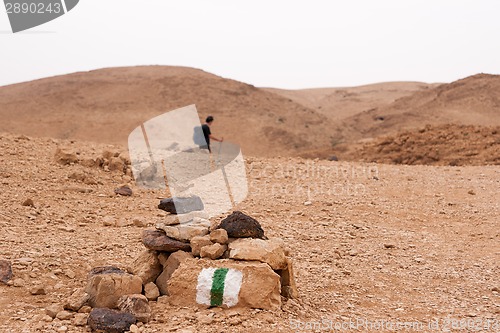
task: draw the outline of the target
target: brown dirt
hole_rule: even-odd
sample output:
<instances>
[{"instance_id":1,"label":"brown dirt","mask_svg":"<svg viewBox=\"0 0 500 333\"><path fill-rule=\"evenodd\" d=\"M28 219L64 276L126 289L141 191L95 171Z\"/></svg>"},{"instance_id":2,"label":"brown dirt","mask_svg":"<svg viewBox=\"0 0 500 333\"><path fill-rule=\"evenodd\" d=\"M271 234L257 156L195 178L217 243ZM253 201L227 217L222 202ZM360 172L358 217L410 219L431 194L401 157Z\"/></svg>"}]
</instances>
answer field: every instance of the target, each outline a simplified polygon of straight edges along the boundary
<instances>
[{"instance_id":1,"label":"brown dirt","mask_svg":"<svg viewBox=\"0 0 500 333\"><path fill-rule=\"evenodd\" d=\"M406 131L394 136L378 138L373 142L365 144L350 157L353 159L369 162L402 164L445 165L459 166L464 165L500 165L500 126L488 127L457 125L427 126L419 130Z\"/></svg>"},{"instance_id":2,"label":"brown dirt","mask_svg":"<svg viewBox=\"0 0 500 333\"><path fill-rule=\"evenodd\" d=\"M298 158L266 158L248 157L246 161L250 188L248 198L236 208L257 219L269 237L282 237L288 244L294 262L301 301L284 303L282 311L274 312L254 310L208 310L178 309L163 303L152 303L153 320L143 327L143 332L294 332L293 325L322 322L339 324L359 321L418 322L424 326L418 331L429 332L428 322L438 320L440 331L453 320L462 320L470 325L486 324L488 320L500 320L499 276L500 248L498 225L500 169L496 166L463 166L459 167L383 165L354 162L335 162L306 160ZM60 303L77 288L85 285L91 267L111 265L125 269L144 248L141 242L142 228L136 226L112 227L103 225L103 218L126 219L142 218L153 223L166 214L156 207L163 192L137 189L127 176L77 164L63 165L54 162L53 155L59 145L71 145L84 154L111 148L104 145L2 134L0 138L0 211L0 257L13 261L14 278L22 278L20 287L0 285L0 332L53 332L65 325L69 332L88 332L85 328L74 327L70 321L41 322L44 308L53 303ZM99 181L90 186L68 176L76 172L89 174ZM135 192L131 197L117 196L112 190L127 182ZM31 295L28 288L41 282L45 288L47 295ZM33 199L34 207L21 205L28 198ZM364 331L381 331L380 329L364 327Z\"/></svg>"}]
</instances>

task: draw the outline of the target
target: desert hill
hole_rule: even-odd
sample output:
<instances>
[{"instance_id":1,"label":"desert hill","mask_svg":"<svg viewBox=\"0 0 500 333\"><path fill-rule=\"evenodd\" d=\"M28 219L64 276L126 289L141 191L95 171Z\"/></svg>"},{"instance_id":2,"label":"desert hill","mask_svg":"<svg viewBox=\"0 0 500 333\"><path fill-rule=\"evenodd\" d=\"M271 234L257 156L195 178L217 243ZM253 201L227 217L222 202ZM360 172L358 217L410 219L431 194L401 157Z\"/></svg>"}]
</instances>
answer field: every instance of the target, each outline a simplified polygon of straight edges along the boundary
<instances>
[{"instance_id":1,"label":"desert hill","mask_svg":"<svg viewBox=\"0 0 500 333\"><path fill-rule=\"evenodd\" d=\"M400 131L419 128L427 124L434 125L454 124L463 125L494 126L500 126L500 75L479 74L447 84L443 84L433 88L415 92L414 94L399 99L389 105L368 110L344 119L337 127L337 133L342 133L338 141L350 142L361 139L395 134Z\"/></svg>"},{"instance_id":2,"label":"desert hill","mask_svg":"<svg viewBox=\"0 0 500 333\"><path fill-rule=\"evenodd\" d=\"M323 114L331 120L338 121L370 109L386 106L398 99L404 97L409 96L416 92L426 90L437 86L440 84L429 84L421 82L385 82L354 87L334 88L320 88L296 90L287 90L271 88L266 88L266 90L279 94L307 107L311 108Z\"/></svg>"},{"instance_id":3,"label":"desert hill","mask_svg":"<svg viewBox=\"0 0 500 333\"><path fill-rule=\"evenodd\" d=\"M137 126L153 117L183 106L195 104L202 119L211 113L215 118L213 134L241 145L245 154L263 156L280 155L295 155L303 151L328 145L329 136L325 117L315 111L273 93L236 81L222 78L197 69L165 66L148 66L143 67L111 68L54 77L7 86L0 87L0 130L28 135L68 139L90 140L103 143L126 144L128 134Z\"/></svg>"}]
</instances>

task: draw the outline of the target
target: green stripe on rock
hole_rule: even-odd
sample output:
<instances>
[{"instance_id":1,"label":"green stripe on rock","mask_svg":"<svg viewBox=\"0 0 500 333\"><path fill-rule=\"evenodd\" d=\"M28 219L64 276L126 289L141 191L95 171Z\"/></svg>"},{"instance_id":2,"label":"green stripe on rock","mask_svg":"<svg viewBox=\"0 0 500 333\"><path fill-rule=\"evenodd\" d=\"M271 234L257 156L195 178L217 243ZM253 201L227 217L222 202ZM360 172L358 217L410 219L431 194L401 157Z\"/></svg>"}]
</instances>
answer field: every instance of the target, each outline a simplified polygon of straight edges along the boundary
<instances>
[{"instance_id":1,"label":"green stripe on rock","mask_svg":"<svg viewBox=\"0 0 500 333\"><path fill-rule=\"evenodd\" d=\"M214 271L212 286L210 293L211 297L211 306L221 306L223 302L224 291L225 283L225 279L229 269L225 268L219 268Z\"/></svg>"}]
</instances>

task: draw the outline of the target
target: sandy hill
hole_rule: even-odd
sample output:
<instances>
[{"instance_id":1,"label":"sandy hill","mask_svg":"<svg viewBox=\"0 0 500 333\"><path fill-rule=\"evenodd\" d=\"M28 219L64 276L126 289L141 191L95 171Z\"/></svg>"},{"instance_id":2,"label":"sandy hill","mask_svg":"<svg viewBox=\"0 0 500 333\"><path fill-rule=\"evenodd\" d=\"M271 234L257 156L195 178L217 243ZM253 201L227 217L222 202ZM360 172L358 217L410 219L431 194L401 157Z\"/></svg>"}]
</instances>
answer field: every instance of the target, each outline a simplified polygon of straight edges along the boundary
<instances>
[{"instance_id":1,"label":"sandy hill","mask_svg":"<svg viewBox=\"0 0 500 333\"><path fill-rule=\"evenodd\" d=\"M303 151L328 145L330 136L326 132L327 124L323 115L281 96L250 85L216 76L197 69L164 66L111 68L54 77L7 86L0 87L0 130L28 135L70 139L92 140L96 142L125 144L129 133L137 126L155 116L186 105L196 104L200 115L204 119L209 113L216 118L213 129L214 134L241 145L245 154L262 156L283 155L295 155Z\"/></svg>"},{"instance_id":2,"label":"sandy hill","mask_svg":"<svg viewBox=\"0 0 500 333\"><path fill-rule=\"evenodd\" d=\"M450 124L486 126L491 125L496 126L500 125L500 75L479 74L447 84L443 84L433 88L415 92L414 94L399 99L387 106L370 109L343 120L336 128L339 135L339 141L351 142L358 139L377 137L383 135L391 135L403 130L419 128L427 124L434 125Z\"/></svg>"},{"instance_id":3,"label":"sandy hill","mask_svg":"<svg viewBox=\"0 0 500 333\"><path fill-rule=\"evenodd\" d=\"M271 88L266 88L266 90L279 94L305 106L313 109L323 114L332 120L337 121L347 118L361 112L374 108L382 107L387 105L402 97L408 96L418 91L426 90L430 88L438 86L440 84L429 84L421 82L385 82L354 87L332 88L320 88L296 90L287 90Z\"/></svg>"}]
</instances>

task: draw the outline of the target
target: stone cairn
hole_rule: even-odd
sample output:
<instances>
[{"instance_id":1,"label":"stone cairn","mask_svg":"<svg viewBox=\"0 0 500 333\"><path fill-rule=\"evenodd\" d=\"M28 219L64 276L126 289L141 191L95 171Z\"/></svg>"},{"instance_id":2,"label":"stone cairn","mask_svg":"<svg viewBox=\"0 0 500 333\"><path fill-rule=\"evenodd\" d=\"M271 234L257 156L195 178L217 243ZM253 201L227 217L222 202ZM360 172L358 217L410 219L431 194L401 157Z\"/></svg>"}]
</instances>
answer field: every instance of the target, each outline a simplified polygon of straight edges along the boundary
<instances>
[{"instance_id":1,"label":"stone cairn","mask_svg":"<svg viewBox=\"0 0 500 333\"><path fill-rule=\"evenodd\" d=\"M192 196L185 198L175 197L162 200L157 207L170 213L164 221L156 224L156 230L143 230L142 241L146 249L139 255L128 270L124 271L112 266L93 268L89 274L86 290L77 291L66 304L65 309L77 311L84 306L92 307L87 323L93 331L122 332L129 330L137 321L149 322L151 314L149 301L155 301L160 297L165 297L172 306L209 308L210 307L241 307L274 310L281 308L281 298L299 298L295 284L292 264L284 243L281 239L268 239L258 221L236 210L216 226L210 222L199 197Z\"/></svg>"}]
</instances>

